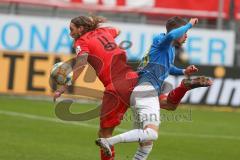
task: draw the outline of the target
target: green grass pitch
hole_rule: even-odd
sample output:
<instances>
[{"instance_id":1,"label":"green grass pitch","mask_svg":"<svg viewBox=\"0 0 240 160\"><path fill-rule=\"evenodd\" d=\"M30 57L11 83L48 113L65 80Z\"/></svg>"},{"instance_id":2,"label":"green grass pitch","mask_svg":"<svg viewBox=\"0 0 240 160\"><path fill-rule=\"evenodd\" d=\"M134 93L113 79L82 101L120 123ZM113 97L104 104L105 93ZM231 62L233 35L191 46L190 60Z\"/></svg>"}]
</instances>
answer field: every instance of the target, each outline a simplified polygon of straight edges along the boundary
<instances>
[{"instance_id":1,"label":"green grass pitch","mask_svg":"<svg viewBox=\"0 0 240 160\"><path fill-rule=\"evenodd\" d=\"M98 118L87 122L73 123L65 123L58 120L55 115L53 102L15 98L4 96L0 96L0 160L95 160L99 159L99 152L93 141L97 138L98 124ZM161 110L162 122L160 128L159 139L155 142L153 150L149 157L149 160L235 160L240 158L240 112L237 110L217 111L209 108L203 109L200 107L182 105L177 111L169 112ZM138 144L120 144L115 147L116 153L116 160L130 160L134 154ZM115 134L121 133L121 131L131 129L131 112L129 111L121 124ZM95 107L95 104L74 104L72 107L72 112L77 113L85 111Z\"/></svg>"}]
</instances>

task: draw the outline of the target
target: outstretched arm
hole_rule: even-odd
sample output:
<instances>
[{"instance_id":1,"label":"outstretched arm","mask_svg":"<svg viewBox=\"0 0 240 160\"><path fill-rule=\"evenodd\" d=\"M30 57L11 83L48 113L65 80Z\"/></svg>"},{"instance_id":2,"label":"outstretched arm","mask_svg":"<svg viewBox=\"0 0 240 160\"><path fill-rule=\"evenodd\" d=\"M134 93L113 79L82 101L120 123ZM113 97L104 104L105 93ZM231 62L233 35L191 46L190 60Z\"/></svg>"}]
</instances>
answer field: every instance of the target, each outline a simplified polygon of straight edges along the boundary
<instances>
[{"instance_id":1,"label":"outstretched arm","mask_svg":"<svg viewBox=\"0 0 240 160\"><path fill-rule=\"evenodd\" d=\"M189 22L185 25L181 27L174 29L168 33L167 34L165 37L165 39L163 39L162 44L167 45L171 43L172 41L177 39L184 35L186 32L196 24L198 23L198 19L196 18L191 18Z\"/></svg>"},{"instance_id":2,"label":"outstretched arm","mask_svg":"<svg viewBox=\"0 0 240 160\"><path fill-rule=\"evenodd\" d=\"M173 75L184 75L185 69L182 69L177 67L173 65L170 67L170 74Z\"/></svg>"},{"instance_id":3,"label":"outstretched arm","mask_svg":"<svg viewBox=\"0 0 240 160\"><path fill-rule=\"evenodd\" d=\"M81 74L87 63L87 61L88 53L84 53L82 54L77 56L71 59L64 63L70 63L68 64L72 65L73 71L73 77L71 82L69 82L69 83L62 86L54 92L54 98L53 96L54 103L58 97L59 98L66 90L67 90L68 86L72 85L72 82L74 82L79 76Z\"/></svg>"},{"instance_id":4,"label":"outstretched arm","mask_svg":"<svg viewBox=\"0 0 240 160\"><path fill-rule=\"evenodd\" d=\"M191 65L189 66L185 69L181 69L173 65L172 65L170 69L170 74L173 75L184 75L189 76L194 73L197 72L198 72L198 68L194 65Z\"/></svg>"},{"instance_id":5,"label":"outstretched arm","mask_svg":"<svg viewBox=\"0 0 240 160\"><path fill-rule=\"evenodd\" d=\"M85 67L87 63L88 53L84 53L75 57L75 64L73 64L73 81L75 81L79 76Z\"/></svg>"}]
</instances>

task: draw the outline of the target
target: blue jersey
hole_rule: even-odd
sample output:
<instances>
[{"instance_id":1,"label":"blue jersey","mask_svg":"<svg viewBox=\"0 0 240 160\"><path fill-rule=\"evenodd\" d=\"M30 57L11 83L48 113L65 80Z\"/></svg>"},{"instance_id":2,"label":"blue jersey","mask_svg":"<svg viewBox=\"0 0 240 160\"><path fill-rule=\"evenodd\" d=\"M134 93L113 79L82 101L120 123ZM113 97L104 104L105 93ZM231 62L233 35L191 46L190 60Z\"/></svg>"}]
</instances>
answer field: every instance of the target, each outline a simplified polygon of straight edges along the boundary
<instances>
[{"instance_id":1,"label":"blue jersey","mask_svg":"<svg viewBox=\"0 0 240 160\"><path fill-rule=\"evenodd\" d=\"M158 92L158 94L160 94L163 81L167 78L169 74L176 75L183 75L183 69L178 68L174 66L175 52L175 48L173 44L173 40L175 40L181 37L192 27L192 23L188 23L188 24L173 30L166 34L163 33L158 35L153 38L153 42L151 46L150 50L148 54L148 62L146 66L142 69L139 72L139 84L143 82L150 82Z\"/></svg>"}]
</instances>

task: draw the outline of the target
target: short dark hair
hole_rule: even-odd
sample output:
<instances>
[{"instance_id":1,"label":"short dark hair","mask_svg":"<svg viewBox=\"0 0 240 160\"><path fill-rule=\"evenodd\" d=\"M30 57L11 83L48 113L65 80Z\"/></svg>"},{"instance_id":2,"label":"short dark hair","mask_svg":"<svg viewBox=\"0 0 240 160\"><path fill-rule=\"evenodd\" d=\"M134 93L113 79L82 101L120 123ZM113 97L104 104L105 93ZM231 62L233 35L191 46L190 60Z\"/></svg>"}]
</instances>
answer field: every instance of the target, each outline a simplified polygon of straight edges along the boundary
<instances>
[{"instance_id":1,"label":"short dark hair","mask_svg":"<svg viewBox=\"0 0 240 160\"><path fill-rule=\"evenodd\" d=\"M167 20L166 27L167 33L168 33L172 30L178 28L187 24L187 22L184 18L177 16L173 16L175 17L172 17Z\"/></svg>"}]
</instances>

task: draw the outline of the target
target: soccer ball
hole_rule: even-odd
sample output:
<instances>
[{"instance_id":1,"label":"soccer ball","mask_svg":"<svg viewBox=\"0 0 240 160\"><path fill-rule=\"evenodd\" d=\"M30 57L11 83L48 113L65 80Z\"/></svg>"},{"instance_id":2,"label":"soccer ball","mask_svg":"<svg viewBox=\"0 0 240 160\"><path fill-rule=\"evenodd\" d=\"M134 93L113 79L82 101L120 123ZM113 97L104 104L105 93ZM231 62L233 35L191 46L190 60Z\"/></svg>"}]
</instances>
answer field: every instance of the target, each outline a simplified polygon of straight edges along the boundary
<instances>
[{"instance_id":1,"label":"soccer ball","mask_svg":"<svg viewBox=\"0 0 240 160\"><path fill-rule=\"evenodd\" d=\"M53 68L51 70L50 76L53 81L54 82L58 84L59 85L70 85L72 84L73 74L72 68L70 64L61 62L57 62L59 63L54 64Z\"/></svg>"}]
</instances>

